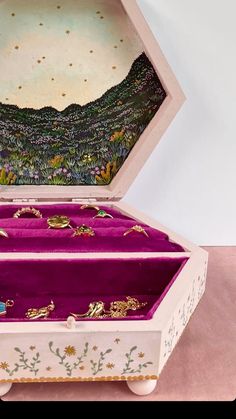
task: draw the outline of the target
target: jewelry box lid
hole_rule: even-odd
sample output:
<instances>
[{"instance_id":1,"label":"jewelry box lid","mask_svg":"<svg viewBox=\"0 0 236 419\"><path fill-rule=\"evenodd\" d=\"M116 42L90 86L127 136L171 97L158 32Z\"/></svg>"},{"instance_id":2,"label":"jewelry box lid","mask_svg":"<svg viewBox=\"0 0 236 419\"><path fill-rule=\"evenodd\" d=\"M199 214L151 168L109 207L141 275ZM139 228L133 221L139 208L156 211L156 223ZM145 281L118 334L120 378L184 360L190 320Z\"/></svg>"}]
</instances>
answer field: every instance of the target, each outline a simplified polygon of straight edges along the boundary
<instances>
[{"instance_id":1,"label":"jewelry box lid","mask_svg":"<svg viewBox=\"0 0 236 419\"><path fill-rule=\"evenodd\" d=\"M64 0L41 2L29 0L0 0L0 25L1 29L0 46L0 71L1 75L0 102L0 200L25 199L33 198L50 200L94 198L98 200L118 200L123 197L185 100L183 93L158 44L143 16L135 0Z\"/></svg>"}]
</instances>

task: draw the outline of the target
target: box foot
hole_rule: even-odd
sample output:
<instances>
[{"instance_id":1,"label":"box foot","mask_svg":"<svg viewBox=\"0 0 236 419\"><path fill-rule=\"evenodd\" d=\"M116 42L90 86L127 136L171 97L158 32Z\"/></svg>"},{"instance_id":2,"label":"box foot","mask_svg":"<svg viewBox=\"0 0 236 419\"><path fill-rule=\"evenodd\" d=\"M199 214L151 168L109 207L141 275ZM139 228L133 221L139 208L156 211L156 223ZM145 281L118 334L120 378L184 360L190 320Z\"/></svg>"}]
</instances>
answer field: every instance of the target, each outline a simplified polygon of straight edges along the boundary
<instances>
[{"instance_id":1,"label":"box foot","mask_svg":"<svg viewBox=\"0 0 236 419\"><path fill-rule=\"evenodd\" d=\"M144 381L127 381L127 384L130 390L135 394L139 396L145 396L151 394L155 389L157 385L157 380L146 380Z\"/></svg>"},{"instance_id":2,"label":"box foot","mask_svg":"<svg viewBox=\"0 0 236 419\"><path fill-rule=\"evenodd\" d=\"M12 386L12 383L0 383L0 397L1 397L7 394L10 390Z\"/></svg>"}]
</instances>

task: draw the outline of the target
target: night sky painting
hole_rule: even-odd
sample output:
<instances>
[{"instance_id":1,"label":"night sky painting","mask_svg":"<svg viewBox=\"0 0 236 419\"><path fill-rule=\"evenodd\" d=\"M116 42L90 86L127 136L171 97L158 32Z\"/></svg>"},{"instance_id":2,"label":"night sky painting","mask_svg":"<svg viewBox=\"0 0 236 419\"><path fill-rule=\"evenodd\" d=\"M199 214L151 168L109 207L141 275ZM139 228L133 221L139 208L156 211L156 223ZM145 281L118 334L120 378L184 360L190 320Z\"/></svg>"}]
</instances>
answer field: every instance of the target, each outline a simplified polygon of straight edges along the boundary
<instances>
[{"instance_id":1,"label":"night sky painting","mask_svg":"<svg viewBox=\"0 0 236 419\"><path fill-rule=\"evenodd\" d=\"M143 46L118 0L65 0L57 2L53 0L0 0L0 185L109 185L143 132L165 100L166 94L150 61L143 51Z\"/></svg>"}]
</instances>

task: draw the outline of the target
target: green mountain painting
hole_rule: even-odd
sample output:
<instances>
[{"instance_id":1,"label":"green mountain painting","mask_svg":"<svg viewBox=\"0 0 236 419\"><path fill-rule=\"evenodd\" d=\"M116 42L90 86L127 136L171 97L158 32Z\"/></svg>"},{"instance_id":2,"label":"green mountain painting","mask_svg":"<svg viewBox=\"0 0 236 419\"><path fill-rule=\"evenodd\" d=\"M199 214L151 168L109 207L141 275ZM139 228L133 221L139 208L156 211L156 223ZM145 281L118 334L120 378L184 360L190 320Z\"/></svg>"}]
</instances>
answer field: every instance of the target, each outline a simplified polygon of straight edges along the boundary
<instances>
[{"instance_id":1,"label":"green mountain painting","mask_svg":"<svg viewBox=\"0 0 236 419\"><path fill-rule=\"evenodd\" d=\"M127 77L118 85L110 89L100 98L84 106L73 104L62 111L49 107L38 110L25 108L21 109L14 105L0 104L0 184L7 185L109 185L144 131L166 98L166 93L148 57L143 53L135 60Z\"/></svg>"}]
</instances>

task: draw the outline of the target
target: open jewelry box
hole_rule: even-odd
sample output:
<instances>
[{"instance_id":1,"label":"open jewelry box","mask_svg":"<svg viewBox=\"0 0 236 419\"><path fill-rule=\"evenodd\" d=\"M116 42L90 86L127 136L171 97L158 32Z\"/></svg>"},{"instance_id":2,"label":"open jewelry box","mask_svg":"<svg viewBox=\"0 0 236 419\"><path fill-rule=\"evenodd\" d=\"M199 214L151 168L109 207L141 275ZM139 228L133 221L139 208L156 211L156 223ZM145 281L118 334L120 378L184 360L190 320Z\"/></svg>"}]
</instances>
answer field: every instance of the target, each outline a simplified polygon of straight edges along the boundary
<instances>
[{"instance_id":1,"label":"open jewelry box","mask_svg":"<svg viewBox=\"0 0 236 419\"><path fill-rule=\"evenodd\" d=\"M135 394L146 394L152 391L160 374L204 292L207 270L207 253L123 202L124 195L184 101L184 96L158 45L134 0L68 0L40 2L29 0L0 0L1 49L0 60L1 83L0 97L0 227L9 237L0 236L0 301L14 300L14 304L0 320L0 395L6 394L13 382L93 381L126 381ZM129 310L124 318L80 318L77 322L69 313L86 313L91 302L102 301L108 307L113 301L125 301L130 295L146 305L139 309ZM25 314L29 308L46 307L53 300L55 307L48 317L36 320L27 319ZM60 214L69 218L71 229L48 229L48 218ZM93 237L73 236L72 228L87 225L94 233ZM29 207L39 210L43 218L37 218L30 214L14 218L15 211ZM97 206L108 214L108 218L96 218L97 210L90 208L81 209L84 205Z\"/></svg>"}]
</instances>

